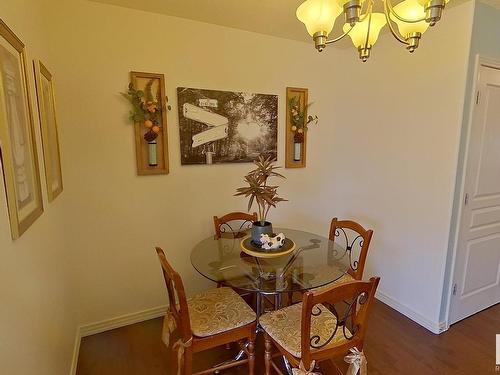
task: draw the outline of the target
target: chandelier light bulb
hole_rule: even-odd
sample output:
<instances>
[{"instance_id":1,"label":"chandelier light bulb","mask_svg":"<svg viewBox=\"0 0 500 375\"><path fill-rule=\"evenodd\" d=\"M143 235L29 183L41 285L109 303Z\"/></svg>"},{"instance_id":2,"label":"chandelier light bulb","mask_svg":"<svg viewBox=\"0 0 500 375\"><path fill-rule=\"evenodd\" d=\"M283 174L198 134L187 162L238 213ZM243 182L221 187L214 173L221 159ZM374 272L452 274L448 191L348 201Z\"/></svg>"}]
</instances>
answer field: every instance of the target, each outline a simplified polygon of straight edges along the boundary
<instances>
[{"instance_id":1,"label":"chandelier light bulb","mask_svg":"<svg viewBox=\"0 0 500 375\"><path fill-rule=\"evenodd\" d=\"M360 54L360 58L365 62L369 58L371 49L378 39L381 30L386 24L386 19L384 14L380 13L372 13L372 15L362 16L363 21L357 22L349 33L349 35L354 45L358 50ZM344 32L348 32L351 27L347 22L343 27Z\"/></svg>"},{"instance_id":2,"label":"chandelier light bulb","mask_svg":"<svg viewBox=\"0 0 500 375\"><path fill-rule=\"evenodd\" d=\"M393 7L393 13L390 14L391 19L398 25L399 32L408 43L407 49L411 52L418 48L420 39L422 35L429 28L429 23L425 21L426 13L423 6L418 1L420 0L406 0ZM398 19L395 14L396 14L401 18L405 20ZM410 21L411 22L405 22L404 20Z\"/></svg>"}]
</instances>

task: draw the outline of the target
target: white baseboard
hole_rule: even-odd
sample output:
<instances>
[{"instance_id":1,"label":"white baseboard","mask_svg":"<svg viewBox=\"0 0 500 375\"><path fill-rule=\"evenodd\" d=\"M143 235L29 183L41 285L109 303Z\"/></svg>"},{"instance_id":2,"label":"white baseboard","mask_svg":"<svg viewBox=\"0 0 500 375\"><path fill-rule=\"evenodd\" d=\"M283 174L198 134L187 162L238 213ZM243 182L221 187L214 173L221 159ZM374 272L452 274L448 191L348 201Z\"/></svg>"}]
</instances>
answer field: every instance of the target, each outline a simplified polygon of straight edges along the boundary
<instances>
[{"instance_id":1,"label":"white baseboard","mask_svg":"<svg viewBox=\"0 0 500 375\"><path fill-rule=\"evenodd\" d=\"M430 331L435 334L439 334L447 330L445 322L438 322L430 320L406 305L398 301L392 297L383 292L378 290L375 297L382 302L388 305L392 308L404 315L413 321L422 326Z\"/></svg>"},{"instance_id":2,"label":"white baseboard","mask_svg":"<svg viewBox=\"0 0 500 375\"><path fill-rule=\"evenodd\" d=\"M164 305L134 313L127 314L117 317L81 326L77 328L76 333L72 362L70 371L70 375L76 375L79 353L81 339L86 336L100 333L117 328L164 316L167 309L167 305Z\"/></svg>"},{"instance_id":3,"label":"white baseboard","mask_svg":"<svg viewBox=\"0 0 500 375\"><path fill-rule=\"evenodd\" d=\"M164 305L133 313L127 314L98 322L80 326L80 335L83 337L100 333L113 329L118 328L140 322L164 316L167 309L167 305Z\"/></svg>"},{"instance_id":4,"label":"white baseboard","mask_svg":"<svg viewBox=\"0 0 500 375\"><path fill-rule=\"evenodd\" d=\"M79 353L81 338L80 327L77 327L75 335L75 340L72 359L70 371L70 375L76 375Z\"/></svg>"}]
</instances>

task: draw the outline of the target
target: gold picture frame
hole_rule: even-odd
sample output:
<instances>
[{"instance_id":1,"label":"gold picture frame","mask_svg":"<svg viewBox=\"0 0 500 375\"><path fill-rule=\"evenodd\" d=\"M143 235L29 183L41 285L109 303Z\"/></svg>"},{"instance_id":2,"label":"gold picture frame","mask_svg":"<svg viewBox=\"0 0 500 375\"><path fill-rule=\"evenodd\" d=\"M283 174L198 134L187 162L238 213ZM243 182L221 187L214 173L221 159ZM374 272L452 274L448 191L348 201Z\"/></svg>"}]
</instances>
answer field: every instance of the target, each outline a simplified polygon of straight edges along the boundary
<instances>
[{"instance_id":1,"label":"gold picture frame","mask_svg":"<svg viewBox=\"0 0 500 375\"><path fill-rule=\"evenodd\" d=\"M29 87L25 48L23 43L0 18L0 138L1 146L0 151L11 229L12 238L16 239L24 233L43 212L43 205L41 192L40 179Z\"/></svg>"},{"instance_id":2,"label":"gold picture frame","mask_svg":"<svg viewBox=\"0 0 500 375\"><path fill-rule=\"evenodd\" d=\"M53 201L63 190L63 184L59 143L57 123L54 83L53 77L51 73L41 61L38 60L33 62L34 66L39 118L41 130L44 162L47 189L49 202Z\"/></svg>"}]
</instances>

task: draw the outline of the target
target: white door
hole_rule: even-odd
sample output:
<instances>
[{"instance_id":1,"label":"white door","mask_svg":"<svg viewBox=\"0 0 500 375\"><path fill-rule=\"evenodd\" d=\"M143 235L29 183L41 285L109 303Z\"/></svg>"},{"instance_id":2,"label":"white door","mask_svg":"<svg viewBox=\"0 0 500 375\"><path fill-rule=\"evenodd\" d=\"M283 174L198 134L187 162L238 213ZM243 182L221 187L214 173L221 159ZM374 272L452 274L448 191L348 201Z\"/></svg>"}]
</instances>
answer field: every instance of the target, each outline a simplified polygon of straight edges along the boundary
<instances>
[{"instance_id":1,"label":"white door","mask_svg":"<svg viewBox=\"0 0 500 375\"><path fill-rule=\"evenodd\" d=\"M478 87L474 108L467 155L463 203L458 238L453 291L450 309L450 323L454 323L464 318L495 304L500 303L500 115L500 69L480 65Z\"/></svg>"}]
</instances>

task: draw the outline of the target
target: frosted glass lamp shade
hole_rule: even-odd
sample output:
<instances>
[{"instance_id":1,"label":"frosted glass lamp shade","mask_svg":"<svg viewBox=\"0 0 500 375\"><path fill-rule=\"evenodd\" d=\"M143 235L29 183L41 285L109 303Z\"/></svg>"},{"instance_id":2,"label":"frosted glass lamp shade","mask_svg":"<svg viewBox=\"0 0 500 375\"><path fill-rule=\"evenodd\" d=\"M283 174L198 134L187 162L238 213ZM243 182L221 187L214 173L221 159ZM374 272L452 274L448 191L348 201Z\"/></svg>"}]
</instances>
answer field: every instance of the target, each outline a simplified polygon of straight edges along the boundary
<instances>
[{"instance_id":1,"label":"frosted glass lamp shade","mask_svg":"<svg viewBox=\"0 0 500 375\"><path fill-rule=\"evenodd\" d=\"M424 7L420 4L418 0L406 0L393 7L394 12L403 19L412 20L426 19L426 13ZM410 36L415 33L423 34L429 27L429 23L424 20L419 22L405 22L399 19L393 14L391 13L390 18L396 23L401 34L404 38L408 38Z\"/></svg>"},{"instance_id":2,"label":"frosted glass lamp shade","mask_svg":"<svg viewBox=\"0 0 500 375\"><path fill-rule=\"evenodd\" d=\"M338 4L337 0L306 0L297 8L296 15L299 20L304 23L308 32L312 36L319 32L328 35L333 28L336 19L342 12L342 7Z\"/></svg>"},{"instance_id":3,"label":"frosted glass lamp shade","mask_svg":"<svg viewBox=\"0 0 500 375\"><path fill-rule=\"evenodd\" d=\"M351 31L350 31L349 35L353 43L356 48L365 48L366 40L368 32L368 26L370 23L370 32L368 38L368 47L372 47L376 42L379 36L381 30L386 24L386 19L384 14L380 13L372 13L371 18L371 24L370 21L370 16L365 17L363 21L357 22ZM345 24L343 28L344 32L348 32L351 27L349 24ZM360 17L363 18L364 16Z\"/></svg>"}]
</instances>

